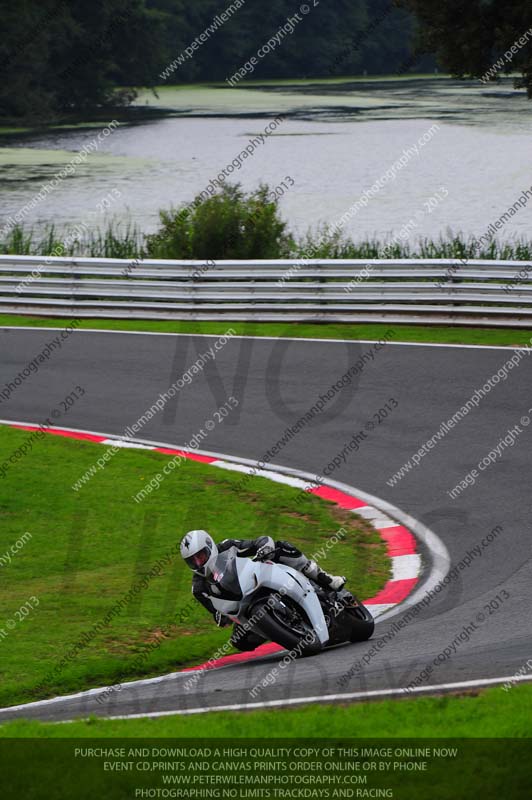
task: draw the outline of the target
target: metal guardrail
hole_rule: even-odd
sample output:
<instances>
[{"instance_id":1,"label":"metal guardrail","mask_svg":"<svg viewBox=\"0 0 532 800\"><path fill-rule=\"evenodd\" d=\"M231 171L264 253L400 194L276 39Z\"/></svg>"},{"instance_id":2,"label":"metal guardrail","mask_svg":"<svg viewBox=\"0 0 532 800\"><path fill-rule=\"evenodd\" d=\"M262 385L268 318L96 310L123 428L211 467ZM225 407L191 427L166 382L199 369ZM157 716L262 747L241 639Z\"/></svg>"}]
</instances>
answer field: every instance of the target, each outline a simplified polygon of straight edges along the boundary
<instances>
[{"instance_id":1,"label":"metal guardrail","mask_svg":"<svg viewBox=\"0 0 532 800\"><path fill-rule=\"evenodd\" d=\"M285 321L368 321L503 325L522 327L532 326L532 263L521 261L491 261L471 260L466 263L448 259L219 261L215 262L73 258L50 258L30 256L0 256L0 311L47 316L114 317L122 318Z\"/></svg>"}]
</instances>

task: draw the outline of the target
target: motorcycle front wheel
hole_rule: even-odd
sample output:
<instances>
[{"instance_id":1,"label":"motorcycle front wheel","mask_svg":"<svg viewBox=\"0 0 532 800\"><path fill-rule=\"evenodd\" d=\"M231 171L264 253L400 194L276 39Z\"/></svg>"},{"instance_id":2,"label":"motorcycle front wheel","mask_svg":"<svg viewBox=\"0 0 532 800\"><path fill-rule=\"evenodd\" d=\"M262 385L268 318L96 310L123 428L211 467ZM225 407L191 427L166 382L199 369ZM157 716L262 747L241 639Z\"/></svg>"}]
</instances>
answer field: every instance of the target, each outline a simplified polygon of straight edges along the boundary
<instances>
[{"instance_id":1,"label":"motorcycle front wheel","mask_svg":"<svg viewBox=\"0 0 532 800\"><path fill-rule=\"evenodd\" d=\"M302 610L295 603L285 599L272 607L265 598L254 605L250 616L255 617L259 616L260 620L257 624L257 628L270 640L295 653L295 657L314 655L322 650L322 646L317 636Z\"/></svg>"}]
</instances>

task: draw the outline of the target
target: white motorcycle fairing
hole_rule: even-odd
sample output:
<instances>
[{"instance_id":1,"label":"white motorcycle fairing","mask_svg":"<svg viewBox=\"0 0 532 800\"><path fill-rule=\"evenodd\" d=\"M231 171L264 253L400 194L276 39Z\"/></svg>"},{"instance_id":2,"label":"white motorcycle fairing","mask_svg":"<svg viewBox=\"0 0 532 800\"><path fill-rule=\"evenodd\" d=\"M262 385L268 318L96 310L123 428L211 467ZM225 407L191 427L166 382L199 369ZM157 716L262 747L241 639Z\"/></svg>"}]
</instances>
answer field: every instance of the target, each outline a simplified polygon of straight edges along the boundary
<instances>
[{"instance_id":1,"label":"white motorcycle fairing","mask_svg":"<svg viewBox=\"0 0 532 800\"><path fill-rule=\"evenodd\" d=\"M322 645L329 641L329 632L321 606L312 584L303 574L285 565L268 562L255 562L248 558L238 557L236 548L231 548L218 556L213 574L215 583L209 596L215 609L230 617L233 621L241 624L251 620L246 613L255 596L260 590L271 589L273 596L277 594L280 602L285 595L295 601L305 612ZM223 584L224 576L229 570L232 574L230 578L235 589L235 578L238 583L242 598L229 599L216 596L217 583Z\"/></svg>"}]
</instances>

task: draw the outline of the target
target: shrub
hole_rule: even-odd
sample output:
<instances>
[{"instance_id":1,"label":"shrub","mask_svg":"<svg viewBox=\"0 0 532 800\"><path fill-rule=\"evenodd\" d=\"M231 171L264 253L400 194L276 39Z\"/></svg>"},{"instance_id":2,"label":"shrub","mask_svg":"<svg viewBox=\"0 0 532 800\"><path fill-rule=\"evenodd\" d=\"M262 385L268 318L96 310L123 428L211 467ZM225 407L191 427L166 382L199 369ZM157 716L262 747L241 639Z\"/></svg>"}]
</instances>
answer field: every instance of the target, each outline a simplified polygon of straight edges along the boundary
<instances>
[{"instance_id":1,"label":"shrub","mask_svg":"<svg viewBox=\"0 0 532 800\"><path fill-rule=\"evenodd\" d=\"M146 237L147 252L150 257L172 259L268 259L288 257L293 245L292 237L286 232L286 222L280 219L277 201L269 200L269 188L264 185L246 195L239 185L225 184L219 192L205 199L199 194L191 205L160 212L162 226L159 231Z\"/></svg>"}]
</instances>

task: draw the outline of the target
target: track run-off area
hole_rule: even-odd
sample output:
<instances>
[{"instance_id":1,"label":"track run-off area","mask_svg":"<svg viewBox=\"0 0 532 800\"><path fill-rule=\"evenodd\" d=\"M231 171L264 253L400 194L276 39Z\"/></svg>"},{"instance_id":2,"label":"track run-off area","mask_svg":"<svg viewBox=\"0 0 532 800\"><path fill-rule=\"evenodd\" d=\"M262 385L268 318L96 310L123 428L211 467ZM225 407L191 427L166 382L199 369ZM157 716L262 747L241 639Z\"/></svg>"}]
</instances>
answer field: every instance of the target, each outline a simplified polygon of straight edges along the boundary
<instances>
[{"instance_id":1,"label":"track run-off area","mask_svg":"<svg viewBox=\"0 0 532 800\"><path fill-rule=\"evenodd\" d=\"M206 671L188 689L183 686L192 673L183 672L126 684L103 704L96 703L97 691L0 710L0 722L15 718L62 720L95 714L112 717L191 713L217 708L273 707L327 699L347 700L404 695L406 686L415 694L446 691L530 679L526 665L532 654L532 634L528 611L532 603L530 512L530 459L532 428L532 358L519 348L400 343L400 329L383 342L174 334L74 331L43 358L38 358L61 331L53 329L1 328L0 333L0 419L43 425L54 407L78 385L86 392L72 407L64 424L75 430L130 437L127 429L143 417L136 440L179 448L199 436L198 451L226 455L249 463L276 464L305 477L354 488L372 498L377 507L418 533L424 570L413 596L381 617L371 642L338 647L314 657L291 661L270 685L263 680L281 660L278 654ZM410 604L423 598L436 579L447 577L446 583L414 616L403 622ZM202 426L233 395L239 406L211 431ZM148 420L146 413L161 396L166 399ZM305 424L296 424L318 405L319 409ZM260 695L249 692L263 681ZM440 551L431 549L430 541L442 544ZM176 519L176 538L183 534Z\"/></svg>"}]
</instances>

